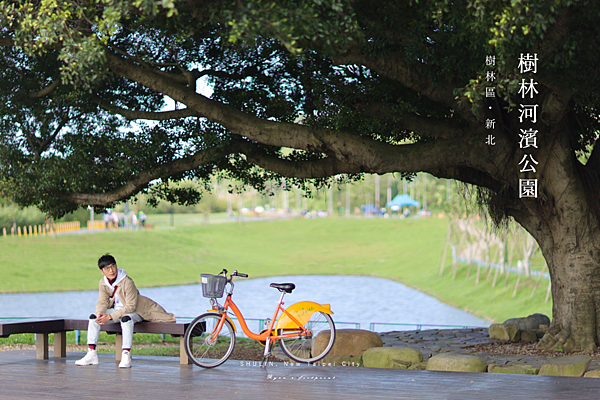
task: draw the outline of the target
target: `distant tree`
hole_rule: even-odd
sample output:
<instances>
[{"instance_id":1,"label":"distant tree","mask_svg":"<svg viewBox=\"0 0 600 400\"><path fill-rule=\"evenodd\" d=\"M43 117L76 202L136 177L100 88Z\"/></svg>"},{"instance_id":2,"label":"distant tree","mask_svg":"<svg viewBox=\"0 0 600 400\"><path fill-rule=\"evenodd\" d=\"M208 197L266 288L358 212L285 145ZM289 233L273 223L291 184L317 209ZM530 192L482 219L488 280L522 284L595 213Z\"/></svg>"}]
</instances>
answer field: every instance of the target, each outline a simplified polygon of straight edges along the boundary
<instances>
[{"instance_id":1,"label":"distant tree","mask_svg":"<svg viewBox=\"0 0 600 400\"><path fill-rule=\"evenodd\" d=\"M596 351L600 338L600 211L599 193L600 150L595 147L598 134L600 3L588 1L528 1L476 0L457 2L298 0L229 2L181 0L0 1L3 68L0 81L0 174L3 190L17 202L60 215L84 205L107 207L141 193L181 203L197 203L201 194L168 184L172 181L223 174L261 188L266 180L287 178L289 187L308 178L321 182L329 177L392 172L411 174L419 171L476 185L496 220L511 216L537 239L550 270L554 305L552 325L539 346L550 349ZM521 179L537 180L537 197L522 197ZM521 71L518 62L536 56L536 73ZM204 77L214 90L210 98L198 92L198 83ZM536 121L521 115L523 108L536 109ZM165 111L165 95L176 101L177 108ZM495 97L486 97L487 88L495 87ZM486 56L495 56L495 63L486 63ZM523 85L535 81L524 93Z\"/></svg>"}]
</instances>

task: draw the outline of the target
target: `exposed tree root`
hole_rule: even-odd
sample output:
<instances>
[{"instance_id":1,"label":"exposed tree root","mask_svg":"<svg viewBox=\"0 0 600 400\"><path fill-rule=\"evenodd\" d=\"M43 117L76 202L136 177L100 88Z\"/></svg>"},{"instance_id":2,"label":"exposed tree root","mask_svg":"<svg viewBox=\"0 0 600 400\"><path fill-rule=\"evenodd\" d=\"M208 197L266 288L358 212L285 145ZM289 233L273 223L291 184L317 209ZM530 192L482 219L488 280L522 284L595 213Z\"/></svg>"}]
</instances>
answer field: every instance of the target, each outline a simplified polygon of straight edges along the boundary
<instances>
[{"instance_id":1,"label":"exposed tree root","mask_svg":"<svg viewBox=\"0 0 600 400\"><path fill-rule=\"evenodd\" d=\"M548 351L569 352L581 352L587 354L598 352L598 347L593 336L587 335L576 335L568 328L562 328L555 326L550 328L537 345L536 348L542 350Z\"/></svg>"}]
</instances>

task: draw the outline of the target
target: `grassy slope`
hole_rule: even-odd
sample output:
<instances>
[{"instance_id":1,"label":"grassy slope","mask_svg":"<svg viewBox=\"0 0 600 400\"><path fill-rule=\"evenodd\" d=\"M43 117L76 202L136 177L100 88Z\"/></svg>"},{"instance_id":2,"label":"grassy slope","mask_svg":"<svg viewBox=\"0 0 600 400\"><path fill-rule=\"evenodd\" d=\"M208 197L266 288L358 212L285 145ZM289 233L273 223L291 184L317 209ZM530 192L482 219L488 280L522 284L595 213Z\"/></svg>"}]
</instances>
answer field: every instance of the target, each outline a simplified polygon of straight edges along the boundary
<instances>
[{"instance_id":1,"label":"grassy slope","mask_svg":"<svg viewBox=\"0 0 600 400\"><path fill-rule=\"evenodd\" d=\"M135 280L139 287L197 283L200 273L217 273L223 268L248 273L252 277L293 274L329 274L373 275L393 279L432 295L447 303L473 312L494 321L539 312L551 315L551 302L543 303L548 282L543 280L534 297L530 297L533 282L522 278L517 296L512 298L515 279L514 273L505 289L503 275L494 289L484 273L478 286L474 282L474 272L465 280L467 266L462 266L454 281L448 268L441 279L438 275L438 265L445 235L447 219L408 220L358 219L307 219L255 222L240 224L186 225L182 216L176 216L176 229L156 229L136 232L128 231L98 232L92 235L75 235L54 237L0 238L1 269L0 292L49 291L96 289L100 274L94 265L101 254L110 252Z\"/></svg>"}]
</instances>

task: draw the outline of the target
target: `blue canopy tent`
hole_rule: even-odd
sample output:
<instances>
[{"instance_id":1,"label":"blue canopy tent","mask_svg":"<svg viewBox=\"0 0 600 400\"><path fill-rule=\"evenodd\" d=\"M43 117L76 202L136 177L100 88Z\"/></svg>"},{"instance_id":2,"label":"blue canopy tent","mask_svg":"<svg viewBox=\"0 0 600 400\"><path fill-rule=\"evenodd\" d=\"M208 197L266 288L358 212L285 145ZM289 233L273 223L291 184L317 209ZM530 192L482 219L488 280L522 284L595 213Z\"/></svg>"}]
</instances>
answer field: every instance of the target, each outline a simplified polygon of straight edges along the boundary
<instances>
[{"instance_id":1,"label":"blue canopy tent","mask_svg":"<svg viewBox=\"0 0 600 400\"><path fill-rule=\"evenodd\" d=\"M386 204L386 207L392 208L393 209L398 210L405 206L411 206L420 207L420 202L417 201L413 199L407 194L402 194L404 195L398 195L391 201Z\"/></svg>"}]
</instances>

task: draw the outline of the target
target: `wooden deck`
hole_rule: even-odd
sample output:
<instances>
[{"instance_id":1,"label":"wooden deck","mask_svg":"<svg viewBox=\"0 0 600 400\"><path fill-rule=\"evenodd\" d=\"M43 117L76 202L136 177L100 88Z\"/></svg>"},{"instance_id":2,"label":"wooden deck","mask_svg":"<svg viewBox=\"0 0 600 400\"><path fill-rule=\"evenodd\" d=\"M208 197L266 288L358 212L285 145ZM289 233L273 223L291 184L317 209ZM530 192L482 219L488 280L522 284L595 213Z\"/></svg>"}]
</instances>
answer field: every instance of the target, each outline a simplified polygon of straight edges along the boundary
<instances>
[{"instance_id":1,"label":"wooden deck","mask_svg":"<svg viewBox=\"0 0 600 400\"><path fill-rule=\"evenodd\" d=\"M230 361L214 369L207 370L191 365L180 365L178 358L134 356L132 369L118 369L113 355L100 355L100 364L96 366L78 367L73 364L84 353L67 353L67 358L51 358L47 360L36 360L32 350L0 352L0 398L13 399L46 399L50 398L71 399L194 399L198 398L249 399L358 399L362 400L391 399L458 399L462 400L507 399L576 399L580 400L600 398L600 379L532 376L483 373L477 374L342 367L294 366L275 363L263 369L255 362Z\"/></svg>"}]
</instances>

